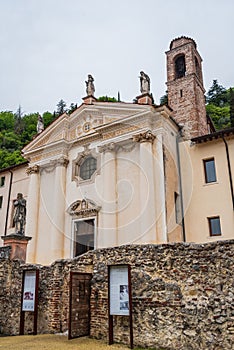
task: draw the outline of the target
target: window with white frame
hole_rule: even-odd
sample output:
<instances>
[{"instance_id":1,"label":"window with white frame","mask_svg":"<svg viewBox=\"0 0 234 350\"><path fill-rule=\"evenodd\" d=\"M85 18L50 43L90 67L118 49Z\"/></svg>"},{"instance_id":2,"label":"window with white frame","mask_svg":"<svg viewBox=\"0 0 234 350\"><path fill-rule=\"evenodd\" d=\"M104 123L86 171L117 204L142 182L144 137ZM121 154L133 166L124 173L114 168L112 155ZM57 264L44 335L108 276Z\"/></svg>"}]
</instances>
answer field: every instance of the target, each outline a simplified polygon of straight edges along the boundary
<instances>
[{"instance_id":1,"label":"window with white frame","mask_svg":"<svg viewBox=\"0 0 234 350\"><path fill-rule=\"evenodd\" d=\"M73 257L78 256L85 253L90 250L93 250L94 248L95 225L95 219L93 218L88 218L86 219L82 219L74 220L73 223L74 247L73 245Z\"/></svg>"}]
</instances>

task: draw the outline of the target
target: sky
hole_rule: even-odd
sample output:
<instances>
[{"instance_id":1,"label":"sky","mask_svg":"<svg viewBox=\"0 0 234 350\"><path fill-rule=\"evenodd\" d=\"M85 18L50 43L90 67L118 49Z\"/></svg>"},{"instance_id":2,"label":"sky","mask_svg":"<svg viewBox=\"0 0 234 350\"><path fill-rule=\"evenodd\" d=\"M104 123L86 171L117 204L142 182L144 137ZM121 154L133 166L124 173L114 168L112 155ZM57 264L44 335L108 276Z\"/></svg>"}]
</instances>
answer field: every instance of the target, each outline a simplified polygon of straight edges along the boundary
<instances>
[{"instance_id":1,"label":"sky","mask_svg":"<svg viewBox=\"0 0 234 350\"><path fill-rule=\"evenodd\" d=\"M71 103L81 104L86 94L85 82L89 73L94 77L95 97L106 95L117 98L118 90L122 101L131 103L140 93L139 73L142 70L150 76L152 93L157 104L166 89L166 53L172 40L183 35L193 38L196 42L198 50L203 59L203 73L205 89L208 90L215 78L226 88L234 85L234 67L233 63L234 49L233 41L234 27L233 21L234 7L233 0L90 0L0 0L0 110L10 110L15 112L20 105L24 113L54 111L59 101L63 99L69 108Z\"/></svg>"}]
</instances>

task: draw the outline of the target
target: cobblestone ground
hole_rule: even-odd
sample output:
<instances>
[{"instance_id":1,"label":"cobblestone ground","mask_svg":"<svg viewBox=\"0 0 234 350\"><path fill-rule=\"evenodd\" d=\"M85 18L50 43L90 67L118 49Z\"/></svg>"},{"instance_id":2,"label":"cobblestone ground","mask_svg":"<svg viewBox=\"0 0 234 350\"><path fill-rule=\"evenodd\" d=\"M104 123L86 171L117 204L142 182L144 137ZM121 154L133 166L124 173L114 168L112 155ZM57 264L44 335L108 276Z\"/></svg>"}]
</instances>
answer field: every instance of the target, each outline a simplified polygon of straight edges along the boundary
<instances>
[{"instance_id":1,"label":"cobblestone ground","mask_svg":"<svg viewBox=\"0 0 234 350\"><path fill-rule=\"evenodd\" d=\"M61 335L39 335L35 336L27 335L25 336L18 336L0 337L0 350L29 350L33 349L38 350L88 350L86 349L93 350L101 349L104 350L124 350L128 349L127 346L120 345L116 344L110 346L103 342L85 337L68 340L67 336Z\"/></svg>"}]
</instances>

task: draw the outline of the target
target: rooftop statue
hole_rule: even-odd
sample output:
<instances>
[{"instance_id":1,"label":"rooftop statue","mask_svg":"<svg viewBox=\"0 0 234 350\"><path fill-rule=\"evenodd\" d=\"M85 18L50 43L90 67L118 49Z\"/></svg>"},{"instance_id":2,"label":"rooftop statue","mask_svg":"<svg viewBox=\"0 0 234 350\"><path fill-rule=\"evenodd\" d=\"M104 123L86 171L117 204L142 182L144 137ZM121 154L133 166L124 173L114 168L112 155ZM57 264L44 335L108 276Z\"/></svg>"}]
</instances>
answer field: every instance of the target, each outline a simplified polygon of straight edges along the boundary
<instances>
[{"instance_id":1,"label":"rooftop statue","mask_svg":"<svg viewBox=\"0 0 234 350\"><path fill-rule=\"evenodd\" d=\"M150 93L150 80L149 76L142 71L140 73L140 88L141 94Z\"/></svg>"},{"instance_id":2,"label":"rooftop statue","mask_svg":"<svg viewBox=\"0 0 234 350\"><path fill-rule=\"evenodd\" d=\"M44 129L44 123L43 118L39 113L38 115L37 128L37 132L38 134L42 132Z\"/></svg>"},{"instance_id":3,"label":"rooftop statue","mask_svg":"<svg viewBox=\"0 0 234 350\"><path fill-rule=\"evenodd\" d=\"M86 90L87 96L94 96L95 89L94 85L93 81L94 83L94 80L92 76L92 75L89 74L88 77L88 81L84 82L86 83Z\"/></svg>"}]
</instances>

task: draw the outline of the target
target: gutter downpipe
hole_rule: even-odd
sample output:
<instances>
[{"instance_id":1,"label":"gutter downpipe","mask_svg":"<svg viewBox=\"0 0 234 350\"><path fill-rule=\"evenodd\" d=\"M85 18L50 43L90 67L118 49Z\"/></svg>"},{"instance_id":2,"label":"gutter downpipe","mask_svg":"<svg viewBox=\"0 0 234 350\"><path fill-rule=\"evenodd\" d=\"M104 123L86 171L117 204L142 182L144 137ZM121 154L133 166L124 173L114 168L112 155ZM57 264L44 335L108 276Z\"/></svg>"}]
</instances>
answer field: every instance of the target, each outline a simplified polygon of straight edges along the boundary
<instances>
[{"instance_id":1,"label":"gutter downpipe","mask_svg":"<svg viewBox=\"0 0 234 350\"><path fill-rule=\"evenodd\" d=\"M6 236L7 232L8 217L9 215L10 200L11 192L12 185L13 173L11 170L9 170L10 174L10 182L9 187L8 198L7 209L6 214L5 227L4 232L4 236Z\"/></svg>"},{"instance_id":2,"label":"gutter downpipe","mask_svg":"<svg viewBox=\"0 0 234 350\"><path fill-rule=\"evenodd\" d=\"M234 195L233 184L232 177L231 166L230 161L229 150L227 142L224 137L223 135L222 137L223 141L224 141L226 152L227 161L228 165L229 178L231 194L232 199L233 211L234 209Z\"/></svg>"},{"instance_id":3,"label":"gutter downpipe","mask_svg":"<svg viewBox=\"0 0 234 350\"><path fill-rule=\"evenodd\" d=\"M179 184L180 196L181 214L182 218L181 222L182 228L182 234L183 242L186 242L186 233L185 228L184 211L183 194L182 188L182 184L181 167L180 153L179 146L179 140L181 136L181 130L180 130L176 137L176 142L177 158L178 168Z\"/></svg>"}]
</instances>

